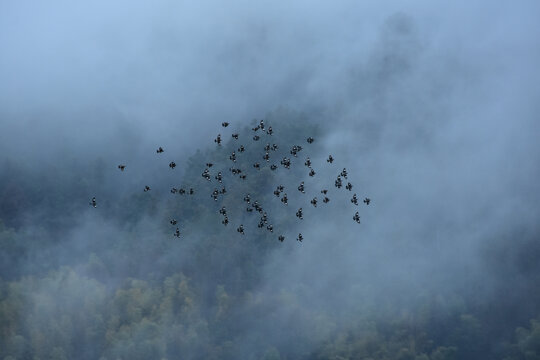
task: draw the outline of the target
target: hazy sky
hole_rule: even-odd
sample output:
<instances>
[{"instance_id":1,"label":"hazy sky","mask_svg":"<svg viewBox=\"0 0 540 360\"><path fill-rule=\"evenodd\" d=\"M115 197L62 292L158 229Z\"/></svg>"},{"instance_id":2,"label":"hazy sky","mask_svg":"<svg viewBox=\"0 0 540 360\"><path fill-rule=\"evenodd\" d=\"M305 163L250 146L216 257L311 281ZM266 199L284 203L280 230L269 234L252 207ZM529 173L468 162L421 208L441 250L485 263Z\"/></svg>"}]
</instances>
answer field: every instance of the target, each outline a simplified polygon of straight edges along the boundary
<instances>
[{"instance_id":1,"label":"hazy sky","mask_svg":"<svg viewBox=\"0 0 540 360\"><path fill-rule=\"evenodd\" d=\"M33 164L60 161L62 156L88 159L108 155L113 165L124 159L143 162L145 153L164 143L172 151L189 155L197 148L209 148L222 120L239 127L282 106L319 118L327 135L318 143L338 159L336 166L347 166L359 195L373 198L371 207L362 209L362 226L353 223L351 208L338 208L332 221L314 223L303 231L306 241L286 254L278 253L266 265L269 274L260 291L270 291L294 285L299 278L311 285L304 295L316 306L345 306L361 291L348 285L363 280L371 290L401 289L409 283L419 287L444 283L450 286L495 282L482 254L520 228L538 237L540 154L540 41L540 3L533 1L468 2L402 1L365 2L261 1L197 2L163 1L96 1L84 3L69 1L4 1L0 5L0 156ZM334 177L333 173L320 170L321 179Z\"/></svg>"}]
</instances>

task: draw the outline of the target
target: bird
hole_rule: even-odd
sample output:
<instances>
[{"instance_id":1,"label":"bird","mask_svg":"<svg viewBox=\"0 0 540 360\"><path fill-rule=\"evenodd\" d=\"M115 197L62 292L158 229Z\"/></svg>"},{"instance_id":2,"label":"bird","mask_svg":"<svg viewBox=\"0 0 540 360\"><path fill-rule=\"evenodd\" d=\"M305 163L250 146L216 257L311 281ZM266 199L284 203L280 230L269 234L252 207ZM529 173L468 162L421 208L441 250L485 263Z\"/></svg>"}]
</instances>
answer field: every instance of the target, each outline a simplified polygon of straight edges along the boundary
<instances>
[{"instance_id":1,"label":"bird","mask_svg":"<svg viewBox=\"0 0 540 360\"><path fill-rule=\"evenodd\" d=\"M160 147L155 151L158 153L163 153L164 151L162 147Z\"/></svg>"},{"instance_id":2,"label":"bird","mask_svg":"<svg viewBox=\"0 0 540 360\"><path fill-rule=\"evenodd\" d=\"M215 177L216 180L220 183L222 183L222 174L223 173L219 172L218 173Z\"/></svg>"},{"instance_id":3,"label":"bird","mask_svg":"<svg viewBox=\"0 0 540 360\"><path fill-rule=\"evenodd\" d=\"M146 192L152 189L147 185L146 185L144 189L144 192Z\"/></svg>"},{"instance_id":4,"label":"bird","mask_svg":"<svg viewBox=\"0 0 540 360\"><path fill-rule=\"evenodd\" d=\"M178 191L178 192L180 195L184 195L186 192L187 191L183 188L180 188Z\"/></svg>"},{"instance_id":5,"label":"bird","mask_svg":"<svg viewBox=\"0 0 540 360\"><path fill-rule=\"evenodd\" d=\"M260 126L258 125L253 128L251 129L256 132L257 131L260 129Z\"/></svg>"},{"instance_id":6,"label":"bird","mask_svg":"<svg viewBox=\"0 0 540 360\"><path fill-rule=\"evenodd\" d=\"M266 160L266 162L269 162L269 154L267 151L263 157L264 160Z\"/></svg>"},{"instance_id":7,"label":"bird","mask_svg":"<svg viewBox=\"0 0 540 360\"><path fill-rule=\"evenodd\" d=\"M236 141L238 139L239 135L240 134L235 133L233 134L232 135L232 139L233 137Z\"/></svg>"},{"instance_id":8,"label":"bird","mask_svg":"<svg viewBox=\"0 0 540 360\"><path fill-rule=\"evenodd\" d=\"M304 184L303 180L298 187L298 190L303 193L305 193Z\"/></svg>"},{"instance_id":9,"label":"bird","mask_svg":"<svg viewBox=\"0 0 540 360\"><path fill-rule=\"evenodd\" d=\"M223 185L221 191L220 189L220 194L225 194L227 192L225 187Z\"/></svg>"},{"instance_id":10,"label":"bird","mask_svg":"<svg viewBox=\"0 0 540 360\"><path fill-rule=\"evenodd\" d=\"M265 153L266 152L270 151L270 145L271 144L267 143L264 148Z\"/></svg>"},{"instance_id":11,"label":"bird","mask_svg":"<svg viewBox=\"0 0 540 360\"><path fill-rule=\"evenodd\" d=\"M244 228L242 224L237 228L237 232L238 232L243 235L244 235Z\"/></svg>"},{"instance_id":12,"label":"bird","mask_svg":"<svg viewBox=\"0 0 540 360\"><path fill-rule=\"evenodd\" d=\"M97 206L97 202L95 197L93 197L90 203L90 205L92 205L95 209Z\"/></svg>"},{"instance_id":13,"label":"bird","mask_svg":"<svg viewBox=\"0 0 540 360\"><path fill-rule=\"evenodd\" d=\"M172 169L174 169L176 166L175 162L173 160L171 163L170 161L169 167Z\"/></svg>"},{"instance_id":14,"label":"bird","mask_svg":"<svg viewBox=\"0 0 540 360\"><path fill-rule=\"evenodd\" d=\"M326 195L328 191L329 190L324 189L320 191L322 192L321 193Z\"/></svg>"},{"instance_id":15,"label":"bird","mask_svg":"<svg viewBox=\"0 0 540 360\"><path fill-rule=\"evenodd\" d=\"M276 151L278 149L278 145L274 144L272 144L271 150Z\"/></svg>"},{"instance_id":16,"label":"bird","mask_svg":"<svg viewBox=\"0 0 540 360\"><path fill-rule=\"evenodd\" d=\"M340 176L339 175L335 181L335 185L337 188L341 188L342 186L342 181Z\"/></svg>"},{"instance_id":17,"label":"bird","mask_svg":"<svg viewBox=\"0 0 540 360\"><path fill-rule=\"evenodd\" d=\"M250 201L250 196L249 192L246 196L245 194L244 201L247 202L249 205Z\"/></svg>"},{"instance_id":18,"label":"bird","mask_svg":"<svg viewBox=\"0 0 540 360\"><path fill-rule=\"evenodd\" d=\"M304 165L308 167L311 167L311 161L309 157L306 159L306 160Z\"/></svg>"},{"instance_id":19,"label":"bird","mask_svg":"<svg viewBox=\"0 0 540 360\"><path fill-rule=\"evenodd\" d=\"M267 226L267 230L270 230L268 231L273 232L273 226L274 225L270 224Z\"/></svg>"},{"instance_id":20,"label":"bird","mask_svg":"<svg viewBox=\"0 0 540 360\"><path fill-rule=\"evenodd\" d=\"M350 201L355 205L358 205L358 200L356 194L357 193L355 193Z\"/></svg>"},{"instance_id":21,"label":"bird","mask_svg":"<svg viewBox=\"0 0 540 360\"><path fill-rule=\"evenodd\" d=\"M253 163L253 167L258 170L260 170L260 165L257 161L254 165Z\"/></svg>"},{"instance_id":22,"label":"bird","mask_svg":"<svg viewBox=\"0 0 540 360\"><path fill-rule=\"evenodd\" d=\"M351 191L353 186L352 185L349 181L345 187L347 190Z\"/></svg>"},{"instance_id":23,"label":"bird","mask_svg":"<svg viewBox=\"0 0 540 360\"><path fill-rule=\"evenodd\" d=\"M366 198L362 201L367 205L369 205L370 201L371 201L370 198Z\"/></svg>"},{"instance_id":24,"label":"bird","mask_svg":"<svg viewBox=\"0 0 540 360\"><path fill-rule=\"evenodd\" d=\"M264 120L261 119L259 125L260 129L264 131L264 125L265 127L264 123Z\"/></svg>"},{"instance_id":25,"label":"bird","mask_svg":"<svg viewBox=\"0 0 540 360\"><path fill-rule=\"evenodd\" d=\"M213 166L213 163L206 163L206 166L209 168Z\"/></svg>"},{"instance_id":26,"label":"bird","mask_svg":"<svg viewBox=\"0 0 540 360\"><path fill-rule=\"evenodd\" d=\"M327 160L328 163L332 163L334 160L332 156L333 155L329 155L328 159Z\"/></svg>"},{"instance_id":27,"label":"bird","mask_svg":"<svg viewBox=\"0 0 540 360\"><path fill-rule=\"evenodd\" d=\"M174 219L171 219L170 222L171 225L176 225L177 223L178 222Z\"/></svg>"},{"instance_id":28,"label":"bird","mask_svg":"<svg viewBox=\"0 0 540 360\"><path fill-rule=\"evenodd\" d=\"M213 197L214 201L218 201L217 200L219 193L219 191L215 188L212 193L211 197Z\"/></svg>"},{"instance_id":29,"label":"bird","mask_svg":"<svg viewBox=\"0 0 540 360\"><path fill-rule=\"evenodd\" d=\"M296 216L300 219L304 219L303 218L302 208L298 208L300 209L296 212Z\"/></svg>"},{"instance_id":30,"label":"bird","mask_svg":"<svg viewBox=\"0 0 540 360\"><path fill-rule=\"evenodd\" d=\"M276 189L274 192L273 192L276 197L279 197L280 195L280 191Z\"/></svg>"},{"instance_id":31,"label":"bird","mask_svg":"<svg viewBox=\"0 0 540 360\"><path fill-rule=\"evenodd\" d=\"M285 237L283 235L279 235L278 238L279 241L282 242L284 241Z\"/></svg>"},{"instance_id":32,"label":"bird","mask_svg":"<svg viewBox=\"0 0 540 360\"><path fill-rule=\"evenodd\" d=\"M225 216L226 216L226 212L227 214L225 206L221 206L223 207L219 210L219 213Z\"/></svg>"},{"instance_id":33,"label":"bird","mask_svg":"<svg viewBox=\"0 0 540 360\"><path fill-rule=\"evenodd\" d=\"M340 175L344 178L347 179L347 173L348 175L346 168L343 168L343 169Z\"/></svg>"},{"instance_id":34,"label":"bird","mask_svg":"<svg viewBox=\"0 0 540 360\"><path fill-rule=\"evenodd\" d=\"M307 140L308 143L310 144L314 142L314 138L312 137L308 137Z\"/></svg>"},{"instance_id":35,"label":"bird","mask_svg":"<svg viewBox=\"0 0 540 360\"><path fill-rule=\"evenodd\" d=\"M220 146L221 144L221 136L219 133L214 141L215 142Z\"/></svg>"},{"instance_id":36,"label":"bird","mask_svg":"<svg viewBox=\"0 0 540 360\"><path fill-rule=\"evenodd\" d=\"M309 173L309 176L312 177L317 173L313 170L315 169L311 169Z\"/></svg>"},{"instance_id":37,"label":"bird","mask_svg":"<svg viewBox=\"0 0 540 360\"><path fill-rule=\"evenodd\" d=\"M311 200L311 204L315 207L317 207L317 198L315 197Z\"/></svg>"},{"instance_id":38,"label":"bird","mask_svg":"<svg viewBox=\"0 0 540 360\"><path fill-rule=\"evenodd\" d=\"M253 209L249 207L247 207L246 210L248 212L253 212Z\"/></svg>"},{"instance_id":39,"label":"bird","mask_svg":"<svg viewBox=\"0 0 540 360\"><path fill-rule=\"evenodd\" d=\"M178 226L175 231L174 236L175 236L179 238L180 236L180 232Z\"/></svg>"},{"instance_id":40,"label":"bird","mask_svg":"<svg viewBox=\"0 0 540 360\"><path fill-rule=\"evenodd\" d=\"M222 220L222 224L226 226L227 226L229 222L228 217L226 217Z\"/></svg>"},{"instance_id":41,"label":"bird","mask_svg":"<svg viewBox=\"0 0 540 360\"><path fill-rule=\"evenodd\" d=\"M118 167L121 171L125 171L124 170L126 166L122 164L118 165Z\"/></svg>"},{"instance_id":42,"label":"bird","mask_svg":"<svg viewBox=\"0 0 540 360\"><path fill-rule=\"evenodd\" d=\"M284 190L284 186L283 185L279 185L277 188L277 190L279 190L281 192L285 191Z\"/></svg>"},{"instance_id":43,"label":"bird","mask_svg":"<svg viewBox=\"0 0 540 360\"><path fill-rule=\"evenodd\" d=\"M274 134L273 133L272 127L270 125L267 131L267 134L270 135Z\"/></svg>"},{"instance_id":44,"label":"bird","mask_svg":"<svg viewBox=\"0 0 540 360\"><path fill-rule=\"evenodd\" d=\"M277 165L273 164L270 166L271 171L272 170L273 171L277 169Z\"/></svg>"},{"instance_id":45,"label":"bird","mask_svg":"<svg viewBox=\"0 0 540 360\"><path fill-rule=\"evenodd\" d=\"M323 200L324 203L327 203L331 200L329 198L325 196Z\"/></svg>"},{"instance_id":46,"label":"bird","mask_svg":"<svg viewBox=\"0 0 540 360\"><path fill-rule=\"evenodd\" d=\"M242 175L240 175L240 179L245 180L246 180L246 175L244 174Z\"/></svg>"},{"instance_id":47,"label":"bird","mask_svg":"<svg viewBox=\"0 0 540 360\"><path fill-rule=\"evenodd\" d=\"M174 194L177 193L177 189L174 187L172 187L170 191L170 192Z\"/></svg>"},{"instance_id":48,"label":"bird","mask_svg":"<svg viewBox=\"0 0 540 360\"><path fill-rule=\"evenodd\" d=\"M222 126L225 127L226 127L230 124L227 122L222 122Z\"/></svg>"},{"instance_id":49,"label":"bird","mask_svg":"<svg viewBox=\"0 0 540 360\"><path fill-rule=\"evenodd\" d=\"M353 217L353 220L360 224L360 217L358 212L357 211Z\"/></svg>"},{"instance_id":50,"label":"bird","mask_svg":"<svg viewBox=\"0 0 540 360\"><path fill-rule=\"evenodd\" d=\"M234 162L236 162L236 154L234 150L229 157L229 159L233 161Z\"/></svg>"},{"instance_id":51,"label":"bird","mask_svg":"<svg viewBox=\"0 0 540 360\"><path fill-rule=\"evenodd\" d=\"M254 137L253 135L253 140L256 141L257 141L261 138L257 135L255 135Z\"/></svg>"},{"instance_id":52,"label":"bird","mask_svg":"<svg viewBox=\"0 0 540 360\"><path fill-rule=\"evenodd\" d=\"M300 232L297 239L297 241L302 242L303 238L302 234Z\"/></svg>"},{"instance_id":53,"label":"bird","mask_svg":"<svg viewBox=\"0 0 540 360\"><path fill-rule=\"evenodd\" d=\"M281 199L281 203L282 202L286 205L288 204L288 200L286 192Z\"/></svg>"},{"instance_id":54,"label":"bird","mask_svg":"<svg viewBox=\"0 0 540 360\"><path fill-rule=\"evenodd\" d=\"M244 146L242 145L238 148L238 152L244 152L245 150Z\"/></svg>"},{"instance_id":55,"label":"bird","mask_svg":"<svg viewBox=\"0 0 540 360\"><path fill-rule=\"evenodd\" d=\"M189 195L193 195L194 193L194 189L192 188L190 188L189 193Z\"/></svg>"}]
</instances>

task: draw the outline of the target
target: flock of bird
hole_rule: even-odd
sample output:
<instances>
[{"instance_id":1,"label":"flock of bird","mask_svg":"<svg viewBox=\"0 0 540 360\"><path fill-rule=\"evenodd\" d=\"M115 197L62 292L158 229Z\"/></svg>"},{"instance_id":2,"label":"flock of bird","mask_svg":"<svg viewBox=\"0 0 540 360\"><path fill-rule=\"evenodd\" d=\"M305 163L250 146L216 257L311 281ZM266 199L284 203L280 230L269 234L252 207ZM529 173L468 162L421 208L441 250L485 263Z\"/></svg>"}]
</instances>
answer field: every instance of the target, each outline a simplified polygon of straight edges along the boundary
<instances>
[{"instance_id":1,"label":"flock of bird","mask_svg":"<svg viewBox=\"0 0 540 360\"><path fill-rule=\"evenodd\" d=\"M246 213L258 212L261 216L257 226L273 234L274 226L269 222L267 213L257 200L252 201L249 193L244 196L243 201L247 204ZM344 168L336 177L334 185L338 190L344 186L347 191L352 191L353 186L348 180L348 171ZM261 137L259 134L273 135L273 130L271 126L265 127L264 119L260 121L252 130L254 131L253 141L259 141ZM227 194L226 188L222 184L224 175L220 171L213 177L220 185L221 189L215 188L210 195L216 203L220 195ZM278 185L273 193L284 205L288 205L288 198L284 185ZM268 163L270 159L270 152L278 150L278 145L268 143L264 148L263 160ZM230 172L244 181L247 177L247 169L231 167ZM229 159L235 164L238 156L247 150L241 145L229 155ZM173 194L187 194L192 195L196 192L193 188L185 189L172 187L170 191ZM218 212L223 218L221 223L226 226L230 223L226 207L222 206ZM207 181L212 181L210 169L213 165L209 161L201 175ZM316 173L308 156L303 164L310 169L308 176L313 177ZM291 159L286 156L281 159L280 164L285 168L289 170L292 164ZM303 148L299 145L293 145L290 151L291 155L296 158ZM323 196L322 202L326 204L330 201L327 188L320 191ZM303 180L296 189L305 195L305 186ZM296 212L296 217L303 220L303 210L301 206ZM245 231L244 225L240 224L236 229L239 234L244 235ZM221 133L213 141L221 148L222 140ZM350 200L353 205L358 205L358 198L355 192ZM356 223L360 223L360 216L357 210L352 218ZM315 197L310 200L310 204L316 208L319 200ZM176 228L172 235L180 238L181 234L179 227ZM257 171L261 169L261 165L258 161L251 166ZM330 154L326 160L329 165L334 162L334 158ZM97 208L97 202L94 196L89 204ZM170 225L175 226L179 223L176 219L170 219ZM161 155L165 150L160 146L155 152ZM232 139L239 140L239 133L232 133ZM173 160L169 164L170 169L174 169L177 165ZM121 164L117 166L122 173L127 165ZM306 141L310 145L314 142L314 138L310 136ZM366 197L363 201L364 205L369 205L371 200ZM271 164L269 168L274 171L279 167L275 164ZM296 240L302 243L303 237L300 232ZM277 239L282 242L286 239L281 233ZM222 122L222 128L228 128L229 122ZM147 192L152 189L146 184L143 191Z\"/></svg>"}]
</instances>

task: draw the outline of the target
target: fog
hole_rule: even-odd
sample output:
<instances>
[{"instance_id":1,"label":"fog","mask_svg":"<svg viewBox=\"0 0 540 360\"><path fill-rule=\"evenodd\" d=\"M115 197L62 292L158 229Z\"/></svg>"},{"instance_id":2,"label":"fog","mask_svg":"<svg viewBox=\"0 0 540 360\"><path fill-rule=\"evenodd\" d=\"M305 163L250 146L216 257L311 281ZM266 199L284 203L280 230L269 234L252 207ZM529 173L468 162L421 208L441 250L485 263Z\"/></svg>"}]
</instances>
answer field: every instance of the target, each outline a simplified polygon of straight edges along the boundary
<instances>
[{"instance_id":1,"label":"fog","mask_svg":"<svg viewBox=\"0 0 540 360\"><path fill-rule=\"evenodd\" d=\"M537 2L419 2L391 1L364 3L344 1L330 5L305 1L220 2L131 1L79 3L60 1L44 3L22 1L0 3L0 178L9 180L14 163L34 182L49 179L48 185L79 182L73 172L85 177L101 164L106 168L84 188L90 192L74 194L73 207L54 215L58 224L53 233L44 233L41 207L28 205L28 211L3 203L4 223L24 233L56 240L13 264L28 273L70 265L80 276L90 276L82 262L129 233L134 245L119 248L127 259L131 253L149 253L148 260L108 269L103 282L112 293L121 286L124 277L161 279L197 262L191 256L210 230L184 224L186 236L172 243L162 228L168 210L156 205L127 226L115 222L115 204L152 182L165 198L168 185L193 170L186 161L198 151L212 151L217 133L229 133L219 125L227 120L233 130L251 126L253 119L266 118L269 125L282 114L299 114L320 131L311 150L298 158L299 167L309 154L318 175L305 181L312 197L325 186L336 194L329 208L304 206L306 219L282 226L287 240L260 259L236 249L224 255L231 263L250 260L261 270L250 290L269 309L256 320L238 317L236 358L250 358L264 340L292 358L318 349L335 329L351 327L369 311L383 318L397 316L387 303L398 303L398 309L417 309L425 297L458 294L478 305L496 309L502 301L517 312L507 315L512 326L524 326L532 314L538 315L538 304L530 301L530 289L538 285L538 266L524 255L538 253L540 178L540 76L539 9ZM334 178L344 166L359 198L370 197L373 203L356 208L349 203L350 194L334 191ZM332 328L318 329L302 313L322 310L331 315ZM202 286L212 289L239 274L224 274L217 280L208 269L200 269ZM290 297L295 306L277 310L270 305L278 297ZM230 242L239 242L235 221L223 236ZM77 280L65 282L67 297L73 296ZM45 282L31 296L53 292ZM86 204L95 195L101 204L95 210ZM198 347L194 346L182 357L197 358ZM156 147L164 146L166 155L156 160ZM173 174L166 166L172 159L179 165ZM360 226L351 219L356 209L361 213ZM126 172L119 176L118 163L127 163ZM336 158L335 165L326 164L328 153ZM294 241L299 231L305 237L302 243ZM292 203L299 198L291 184ZM298 346L297 337L312 338ZM303 141L312 134L293 134ZM277 204L274 211L286 214ZM171 257L178 261L171 269Z\"/></svg>"}]
</instances>

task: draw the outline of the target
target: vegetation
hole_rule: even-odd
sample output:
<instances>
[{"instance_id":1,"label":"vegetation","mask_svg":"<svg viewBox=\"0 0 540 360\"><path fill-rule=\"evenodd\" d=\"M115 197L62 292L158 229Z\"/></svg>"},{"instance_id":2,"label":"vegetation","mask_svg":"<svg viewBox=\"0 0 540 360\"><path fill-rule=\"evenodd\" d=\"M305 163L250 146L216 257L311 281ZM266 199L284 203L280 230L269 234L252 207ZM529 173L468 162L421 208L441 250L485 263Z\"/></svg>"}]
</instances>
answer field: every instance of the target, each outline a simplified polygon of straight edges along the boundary
<instances>
[{"instance_id":1,"label":"vegetation","mask_svg":"<svg viewBox=\"0 0 540 360\"><path fill-rule=\"evenodd\" d=\"M307 285L300 283L271 292L260 287L264 266L273 254L296 244L292 239L295 229L288 213L275 211L270 215L276 227L274 234L265 232L239 238L233 223L224 229L216 210L224 204L231 212L230 218L250 219L232 209L243 208L242 199L246 188L264 204L272 204L272 177L278 174L262 168L260 175L228 185L229 195L215 202L208 196L214 184L200 184L194 197L171 195L166 191L115 196L112 191L96 210L89 206L87 193L97 184L103 184L103 167L116 166L97 159L88 171L72 164L53 173L65 175L61 183L52 173L35 174L10 162L9 171L0 176L0 294L0 359L286 359L383 359L418 360L483 359L527 360L540 359L540 291L537 266L531 265L520 274L522 279L532 279L520 294L528 294L510 301L479 301L473 296L452 289L422 292L411 302L370 297L370 289L358 292L365 297L349 300L345 315L338 306L308 306L304 302ZM319 129L298 114L281 110L267 116L283 144L303 141L302 133L320 135ZM227 157L213 150L196 152L188 161L182 183L187 186L200 183L201 164L212 158L217 169L227 173L229 165ZM180 239L174 238L168 222L172 214L178 218L183 235ZM288 175L293 183L303 175L293 168ZM229 154L236 145L233 141L224 144L223 154ZM243 161L248 164L259 160L248 151ZM279 230L288 234L284 244L277 241ZM248 136L250 129L244 129L242 135ZM351 287L363 287L358 283L350 283Z\"/></svg>"}]
</instances>

